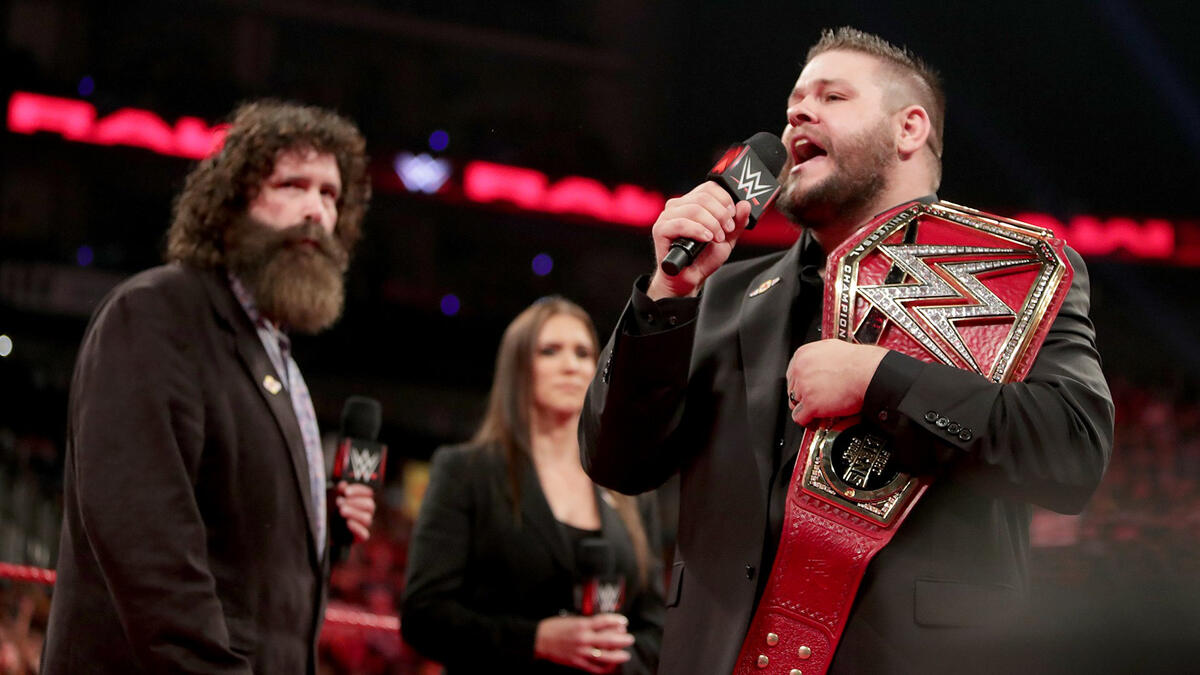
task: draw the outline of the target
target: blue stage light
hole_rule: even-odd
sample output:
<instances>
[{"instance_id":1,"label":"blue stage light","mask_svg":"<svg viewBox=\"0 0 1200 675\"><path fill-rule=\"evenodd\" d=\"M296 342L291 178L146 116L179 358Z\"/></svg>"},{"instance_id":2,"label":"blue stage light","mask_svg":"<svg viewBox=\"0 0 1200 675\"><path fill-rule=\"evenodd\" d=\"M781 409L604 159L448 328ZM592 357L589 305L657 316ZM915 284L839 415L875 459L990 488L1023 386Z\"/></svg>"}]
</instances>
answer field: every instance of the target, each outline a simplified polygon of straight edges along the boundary
<instances>
[{"instance_id":1,"label":"blue stage light","mask_svg":"<svg viewBox=\"0 0 1200 675\"><path fill-rule=\"evenodd\" d=\"M449 143L449 136L446 131L439 129L431 133L428 140L429 146L433 151L440 152L446 149Z\"/></svg>"},{"instance_id":2,"label":"blue stage light","mask_svg":"<svg viewBox=\"0 0 1200 675\"><path fill-rule=\"evenodd\" d=\"M540 276L546 276L552 271L554 263L550 255L544 253L540 253L533 258L532 263L532 269L535 275Z\"/></svg>"}]
</instances>

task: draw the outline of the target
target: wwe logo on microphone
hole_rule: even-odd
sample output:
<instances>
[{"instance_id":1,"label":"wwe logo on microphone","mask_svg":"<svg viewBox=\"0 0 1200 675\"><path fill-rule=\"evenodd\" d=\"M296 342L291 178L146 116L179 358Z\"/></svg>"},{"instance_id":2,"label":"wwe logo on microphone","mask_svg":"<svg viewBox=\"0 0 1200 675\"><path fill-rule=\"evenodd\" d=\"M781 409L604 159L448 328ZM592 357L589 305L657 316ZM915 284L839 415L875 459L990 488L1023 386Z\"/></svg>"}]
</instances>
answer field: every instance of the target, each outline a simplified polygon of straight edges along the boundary
<instances>
[{"instance_id":1,"label":"wwe logo on microphone","mask_svg":"<svg viewBox=\"0 0 1200 675\"><path fill-rule=\"evenodd\" d=\"M341 480L370 485L378 489L382 484L385 470L387 446L381 443L359 439L344 438L339 445L334 462L332 475L335 481Z\"/></svg>"},{"instance_id":2,"label":"wwe logo on microphone","mask_svg":"<svg viewBox=\"0 0 1200 675\"><path fill-rule=\"evenodd\" d=\"M752 201L758 196L772 191L776 189L777 185L772 182L764 182L761 178L763 170L752 171L752 163L747 156L742 166L741 175L737 182L737 189L743 191L745 195L744 199L748 201Z\"/></svg>"},{"instance_id":3,"label":"wwe logo on microphone","mask_svg":"<svg viewBox=\"0 0 1200 675\"><path fill-rule=\"evenodd\" d=\"M618 611L624 601L625 589L624 579L620 577L609 577L604 579L590 578L577 585L575 589L575 600L578 611L585 616L590 616L600 613L610 613Z\"/></svg>"},{"instance_id":4,"label":"wwe logo on microphone","mask_svg":"<svg viewBox=\"0 0 1200 675\"><path fill-rule=\"evenodd\" d=\"M623 583L599 583L596 591L597 609L601 612L615 612L620 608L623 598Z\"/></svg>"},{"instance_id":5,"label":"wwe logo on microphone","mask_svg":"<svg viewBox=\"0 0 1200 675\"><path fill-rule=\"evenodd\" d=\"M772 203L780 188L777 175L786 159L786 152L777 138L766 132L760 132L743 144L732 146L718 161L706 177L716 182L736 201L748 201L751 205L750 218L746 226L749 230Z\"/></svg>"},{"instance_id":6,"label":"wwe logo on microphone","mask_svg":"<svg viewBox=\"0 0 1200 675\"><path fill-rule=\"evenodd\" d=\"M380 454L373 453L370 449L366 448L360 449L352 447L349 454L349 458L351 474L354 481L364 483L370 481L373 477L382 457Z\"/></svg>"}]
</instances>

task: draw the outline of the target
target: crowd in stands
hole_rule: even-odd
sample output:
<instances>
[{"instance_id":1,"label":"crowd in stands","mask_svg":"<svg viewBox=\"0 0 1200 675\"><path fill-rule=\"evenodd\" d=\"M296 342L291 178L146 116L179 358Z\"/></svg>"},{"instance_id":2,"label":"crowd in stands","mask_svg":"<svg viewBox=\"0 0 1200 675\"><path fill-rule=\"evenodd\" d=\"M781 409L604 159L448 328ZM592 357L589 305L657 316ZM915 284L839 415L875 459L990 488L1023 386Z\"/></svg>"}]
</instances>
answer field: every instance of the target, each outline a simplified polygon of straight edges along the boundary
<instances>
[{"instance_id":1,"label":"crowd in stands","mask_svg":"<svg viewBox=\"0 0 1200 675\"><path fill-rule=\"evenodd\" d=\"M1199 578L1200 571L1200 397L1186 389L1164 390L1135 386L1118 379L1111 382L1116 410L1116 431L1113 455L1102 483L1081 515L1069 516L1037 512L1033 532L1035 559L1034 571L1044 582L1076 585L1103 584L1115 575L1142 578Z\"/></svg>"}]
</instances>

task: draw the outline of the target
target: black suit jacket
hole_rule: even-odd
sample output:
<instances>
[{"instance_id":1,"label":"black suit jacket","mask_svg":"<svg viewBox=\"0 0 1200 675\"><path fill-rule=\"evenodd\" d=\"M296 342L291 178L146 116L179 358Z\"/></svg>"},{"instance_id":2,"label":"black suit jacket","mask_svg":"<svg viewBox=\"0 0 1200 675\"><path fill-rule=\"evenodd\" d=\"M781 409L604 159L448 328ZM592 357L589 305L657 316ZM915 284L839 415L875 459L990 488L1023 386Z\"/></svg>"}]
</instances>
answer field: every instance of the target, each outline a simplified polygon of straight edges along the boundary
<instances>
[{"instance_id":1,"label":"black suit jacket","mask_svg":"<svg viewBox=\"0 0 1200 675\"><path fill-rule=\"evenodd\" d=\"M534 638L538 621L574 609L575 553L547 503L532 463L524 457L520 468L520 520L514 519L506 459L486 447L468 444L441 448L434 454L429 483L411 541L402 614L402 633L406 640L423 654L444 664L449 672L561 673L578 672L533 659ZM657 665L663 618L662 579L657 517L652 495L638 499L655 563L644 586L638 583L632 542L618 514L597 489L603 537L613 545L619 571L626 576L627 594L620 611L628 617L635 644L622 673L653 673Z\"/></svg>"},{"instance_id":2,"label":"black suit jacket","mask_svg":"<svg viewBox=\"0 0 1200 675\"><path fill-rule=\"evenodd\" d=\"M1099 482L1111 450L1113 410L1088 318L1089 284L1083 260L1069 250L1076 279L1026 381L997 386L974 374L892 353L883 360L868 390L863 412L893 434L910 458L920 458L940 475L890 543L869 566L830 672L953 672L964 667L950 653L975 654L991 634L981 625L1015 607L1027 585L1028 530L1033 502L1064 511L1078 511ZM799 242L788 251L724 266L706 282L695 321L675 320L670 302L659 303L661 332L630 335L631 303L600 358L603 366L591 385L579 430L585 469L599 483L631 494L653 488L677 471L681 473L680 518L662 654L662 673L730 673L758 598L771 483L777 449L785 446L777 423L785 392L784 373L789 360L792 301L799 283ZM952 437L924 420L930 410L975 430L968 442ZM750 296L764 281L779 279L768 291Z\"/></svg>"},{"instance_id":3,"label":"black suit jacket","mask_svg":"<svg viewBox=\"0 0 1200 675\"><path fill-rule=\"evenodd\" d=\"M224 273L170 265L143 272L120 285L101 303L84 337L71 387L64 492L64 523L44 659L43 673L314 673L315 647L324 598L323 565L314 546L312 505L304 446L287 390L269 391L263 379L283 380L274 370L252 324L230 290Z\"/></svg>"}]
</instances>

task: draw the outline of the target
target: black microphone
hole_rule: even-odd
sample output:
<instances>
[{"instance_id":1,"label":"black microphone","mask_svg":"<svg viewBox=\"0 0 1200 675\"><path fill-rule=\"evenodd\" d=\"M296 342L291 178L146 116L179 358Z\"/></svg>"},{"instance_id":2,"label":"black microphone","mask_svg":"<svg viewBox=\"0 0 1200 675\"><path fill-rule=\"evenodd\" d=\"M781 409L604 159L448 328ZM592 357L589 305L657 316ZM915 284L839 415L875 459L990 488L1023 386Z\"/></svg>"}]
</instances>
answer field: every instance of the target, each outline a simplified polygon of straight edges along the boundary
<instances>
[{"instance_id":1,"label":"black microphone","mask_svg":"<svg viewBox=\"0 0 1200 675\"><path fill-rule=\"evenodd\" d=\"M741 144L731 146L712 168L705 179L715 182L727 191L735 201L750 201L752 208L746 229L751 229L775 198L779 190L778 177L786 161L786 151L779 137L769 132L758 132ZM692 264L707 243L684 238L680 238L673 241L660 266L667 275L676 276L684 268Z\"/></svg>"},{"instance_id":2,"label":"black microphone","mask_svg":"<svg viewBox=\"0 0 1200 675\"><path fill-rule=\"evenodd\" d=\"M346 400L341 417L341 432L332 472L334 483L342 480L369 485L378 490L382 487L386 462L387 446L376 441L382 424L380 403L375 399L359 396L351 396Z\"/></svg>"},{"instance_id":3,"label":"black microphone","mask_svg":"<svg viewBox=\"0 0 1200 675\"><path fill-rule=\"evenodd\" d=\"M625 586L624 576L617 574L615 553L610 542L602 538L588 537L579 541L576 552L577 576L574 592L575 609L580 615L591 616L596 614L617 612L624 602Z\"/></svg>"},{"instance_id":4,"label":"black microphone","mask_svg":"<svg viewBox=\"0 0 1200 675\"><path fill-rule=\"evenodd\" d=\"M331 487L329 491L329 503L333 504L336 493L336 484L341 481L369 485L375 489L377 499L383 483L386 465L387 446L376 441L382 424L381 405L376 399L359 396L350 396L344 405L341 418L339 442L331 473ZM330 518L330 535L334 562L344 561L348 556L354 538L344 519L339 514Z\"/></svg>"}]
</instances>

